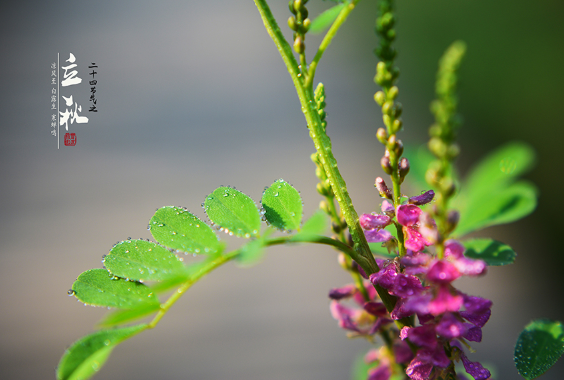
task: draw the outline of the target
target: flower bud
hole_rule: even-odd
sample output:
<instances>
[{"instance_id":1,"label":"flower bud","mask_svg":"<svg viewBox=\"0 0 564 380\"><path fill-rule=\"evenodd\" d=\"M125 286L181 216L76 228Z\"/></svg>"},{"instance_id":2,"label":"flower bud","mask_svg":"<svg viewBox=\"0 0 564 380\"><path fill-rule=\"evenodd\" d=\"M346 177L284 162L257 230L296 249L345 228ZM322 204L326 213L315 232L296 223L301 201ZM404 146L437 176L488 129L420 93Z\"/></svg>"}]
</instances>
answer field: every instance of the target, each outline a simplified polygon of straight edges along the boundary
<instances>
[{"instance_id":1,"label":"flower bud","mask_svg":"<svg viewBox=\"0 0 564 380\"><path fill-rule=\"evenodd\" d=\"M296 53L301 54L305 51L305 45L301 37L302 36L297 36L294 41L294 42L293 46Z\"/></svg>"},{"instance_id":2,"label":"flower bud","mask_svg":"<svg viewBox=\"0 0 564 380\"><path fill-rule=\"evenodd\" d=\"M376 102L379 106L382 106L384 104L385 100L385 95L383 91L379 91L375 93L374 98Z\"/></svg>"},{"instance_id":3,"label":"flower bud","mask_svg":"<svg viewBox=\"0 0 564 380\"><path fill-rule=\"evenodd\" d=\"M397 86L392 86L388 92L388 98L392 100L395 100L397 97L399 93L399 90Z\"/></svg>"},{"instance_id":4,"label":"flower bud","mask_svg":"<svg viewBox=\"0 0 564 380\"><path fill-rule=\"evenodd\" d=\"M403 180L408 173L410 169L410 165L408 159L404 157L400 160L399 167L399 171L400 179Z\"/></svg>"},{"instance_id":5,"label":"flower bud","mask_svg":"<svg viewBox=\"0 0 564 380\"><path fill-rule=\"evenodd\" d=\"M446 232L447 234L453 231L456 227L459 221L460 217L460 215L458 211L454 210L449 210L447 214L446 223Z\"/></svg>"},{"instance_id":6,"label":"flower bud","mask_svg":"<svg viewBox=\"0 0 564 380\"><path fill-rule=\"evenodd\" d=\"M391 192L387 186L383 178L379 177L377 177L375 182L375 186L378 190L380 194L381 197L393 200L393 196Z\"/></svg>"},{"instance_id":7,"label":"flower bud","mask_svg":"<svg viewBox=\"0 0 564 380\"><path fill-rule=\"evenodd\" d=\"M382 168L386 174L391 175L393 171L389 157L389 156L384 155L381 159L381 164Z\"/></svg>"},{"instance_id":8,"label":"flower bud","mask_svg":"<svg viewBox=\"0 0 564 380\"><path fill-rule=\"evenodd\" d=\"M379 128L377 131L376 136L379 142L385 145L388 139L388 134L385 128Z\"/></svg>"},{"instance_id":9,"label":"flower bud","mask_svg":"<svg viewBox=\"0 0 564 380\"><path fill-rule=\"evenodd\" d=\"M416 205L423 205L428 203L432 201L435 195L435 193L433 190L429 190L420 195L409 198L408 203Z\"/></svg>"},{"instance_id":10,"label":"flower bud","mask_svg":"<svg viewBox=\"0 0 564 380\"><path fill-rule=\"evenodd\" d=\"M288 26L291 30L296 31L298 30L295 17L293 16L291 16L288 20Z\"/></svg>"}]
</instances>

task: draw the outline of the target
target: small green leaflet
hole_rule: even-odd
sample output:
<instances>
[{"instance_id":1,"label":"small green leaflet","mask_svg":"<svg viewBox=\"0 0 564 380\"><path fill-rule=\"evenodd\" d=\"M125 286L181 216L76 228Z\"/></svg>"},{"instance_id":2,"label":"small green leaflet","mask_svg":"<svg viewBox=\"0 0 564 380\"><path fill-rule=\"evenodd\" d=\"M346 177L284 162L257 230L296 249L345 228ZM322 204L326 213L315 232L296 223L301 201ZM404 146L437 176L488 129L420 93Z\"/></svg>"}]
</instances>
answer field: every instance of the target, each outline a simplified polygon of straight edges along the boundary
<instances>
[{"instance_id":1,"label":"small green leaflet","mask_svg":"<svg viewBox=\"0 0 564 380\"><path fill-rule=\"evenodd\" d=\"M138 282L130 281L112 276L106 269L92 269L82 273L72 285L72 290L77 299L86 304L94 306L111 307L125 309L137 308L143 304L150 305L159 305L159 301L157 296L153 294L153 290L147 286Z\"/></svg>"},{"instance_id":2,"label":"small green leaflet","mask_svg":"<svg viewBox=\"0 0 564 380\"><path fill-rule=\"evenodd\" d=\"M185 267L181 260L167 249L152 242L141 240L126 240L117 244L111 249L110 254L105 257L103 262L105 266L113 275L124 278L137 281L161 281L178 275L185 271Z\"/></svg>"},{"instance_id":3,"label":"small green leaflet","mask_svg":"<svg viewBox=\"0 0 564 380\"><path fill-rule=\"evenodd\" d=\"M305 221L302 227L297 234L294 235L291 240L295 242L300 241L307 241L313 236L319 235L323 234L329 225L329 218L327 214L321 210L317 210L309 219Z\"/></svg>"},{"instance_id":4,"label":"small green leaflet","mask_svg":"<svg viewBox=\"0 0 564 380\"><path fill-rule=\"evenodd\" d=\"M296 230L299 228L303 214L302 200L298 191L288 183L281 179L279 179L272 184L269 188L265 189L261 201L262 206L265 211L265 219L273 226L282 230Z\"/></svg>"},{"instance_id":5,"label":"small green leaflet","mask_svg":"<svg viewBox=\"0 0 564 380\"><path fill-rule=\"evenodd\" d=\"M155 239L161 244L172 249L192 253L201 254L216 253L220 248L220 243L214 231L197 217L183 208L177 207L169 206L158 209L149 222L149 229Z\"/></svg>"},{"instance_id":6,"label":"small green leaflet","mask_svg":"<svg viewBox=\"0 0 564 380\"><path fill-rule=\"evenodd\" d=\"M515 347L514 360L518 371L527 380L535 379L545 373L548 369L554 365L564 352L564 328L561 322L539 319L528 324L519 336Z\"/></svg>"},{"instance_id":7,"label":"small green leaflet","mask_svg":"<svg viewBox=\"0 0 564 380\"><path fill-rule=\"evenodd\" d=\"M258 210L253 200L249 197L236 189L228 187L219 187L206 197L204 204L205 211L212 222L223 228L227 232L236 236L249 238L259 234L261 225L261 218Z\"/></svg>"},{"instance_id":8,"label":"small green leaflet","mask_svg":"<svg viewBox=\"0 0 564 380\"><path fill-rule=\"evenodd\" d=\"M146 329L147 325L144 324L135 326L123 328L99 331L81 338L68 348L60 360L57 370L57 380L86 380L98 372L104 364L115 346L127 339Z\"/></svg>"},{"instance_id":9,"label":"small green leaflet","mask_svg":"<svg viewBox=\"0 0 564 380\"><path fill-rule=\"evenodd\" d=\"M337 18L342 9L346 6L348 6L348 1L334 6L328 9L322 13L313 20L309 29L309 33L316 34L320 33L331 25Z\"/></svg>"},{"instance_id":10,"label":"small green leaflet","mask_svg":"<svg viewBox=\"0 0 564 380\"><path fill-rule=\"evenodd\" d=\"M507 245L492 239L482 238L484 239L472 239L464 241L463 244L465 246L466 250L464 254L468 258L484 260L488 266L499 266L511 264L514 262L517 255L511 247Z\"/></svg>"}]
</instances>

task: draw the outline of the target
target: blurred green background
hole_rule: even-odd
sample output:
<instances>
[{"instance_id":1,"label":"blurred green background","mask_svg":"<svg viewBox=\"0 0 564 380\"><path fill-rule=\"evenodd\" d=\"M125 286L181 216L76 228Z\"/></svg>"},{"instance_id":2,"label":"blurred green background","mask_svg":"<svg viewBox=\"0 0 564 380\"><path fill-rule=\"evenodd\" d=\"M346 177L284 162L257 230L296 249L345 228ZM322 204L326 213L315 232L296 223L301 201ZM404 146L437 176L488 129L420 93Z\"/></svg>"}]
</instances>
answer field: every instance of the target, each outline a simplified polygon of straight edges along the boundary
<instances>
[{"instance_id":1,"label":"blurred green background","mask_svg":"<svg viewBox=\"0 0 564 380\"><path fill-rule=\"evenodd\" d=\"M263 187L282 177L301 191L307 216L313 213L320 199L315 190L314 166L308 159L313 150L291 81L252 1L160 1L73 2L67 0L45 3L26 1L0 3L2 130L0 168L3 180L0 208L0 278L2 309L0 317L0 379L54 379L54 368L67 345L93 330L106 311L82 306L65 294L81 271L101 266L100 259L118 239L151 237L145 227L156 208L166 205L185 206L201 217L206 217L198 205L217 185L232 185L259 201ZM433 93L438 58L452 41L462 38L469 47L462 67L459 97L464 123L460 132L462 154L458 162L463 174L486 153L509 140L528 141L539 154L536 169L525 177L538 185L541 194L537 212L513 225L491 228L480 233L510 244L519 254L515 265L491 269L484 279L458 281L463 291L493 299L493 315L471 360L481 360L497 369L498 379L520 379L512 364L512 348L519 332L531 319L541 317L564 320L561 243L563 203L560 199L564 151L561 146L564 117L559 104L564 83L564 3L558 1L406 0L398 1L398 64L402 72L399 84L405 129L400 138L413 148L425 142L432 117L428 109ZM354 356L367 347L364 342L347 340L328 311L327 291L350 281L337 265L335 253L325 248L274 248L259 266L247 269L228 265L193 287L156 328L119 346L98 379L288 379L346 379ZM337 36L316 73L327 89L328 128L339 164L359 213L374 211L380 202L372 186L383 150L374 137L382 118L373 100L376 59L372 52L377 42L373 29L377 3L363 0ZM77 146L56 148L56 139L50 135L50 63L66 55L74 53L84 79L89 62L98 63L98 111L87 124L71 126L77 134ZM286 0L275 0L270 4L283 29L289 14ZM314 16L332 3L310 0L310 14ZM543 379L562 379L564 368L560 362ZM310 58L321 37L307 37L307 53ZM86 107L88 92L75 96Z\"/></svg>"}]
</instances>

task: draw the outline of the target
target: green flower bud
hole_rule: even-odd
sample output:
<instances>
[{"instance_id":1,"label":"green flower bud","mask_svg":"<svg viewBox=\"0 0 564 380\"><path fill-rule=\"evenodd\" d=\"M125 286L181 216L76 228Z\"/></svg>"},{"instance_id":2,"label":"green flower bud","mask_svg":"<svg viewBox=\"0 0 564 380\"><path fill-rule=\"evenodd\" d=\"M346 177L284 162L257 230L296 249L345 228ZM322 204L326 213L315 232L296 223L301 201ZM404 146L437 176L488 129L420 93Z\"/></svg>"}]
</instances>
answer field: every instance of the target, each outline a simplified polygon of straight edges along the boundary
<instances>
[{"instance_id":1,"label":"green flower bud","mask_svg":"<svg viewBox=\"0 0 564 380\"><path fill-rule=\"evenodd\" d=\"M382 106L384 104L385 100L385 95L383 91L377 91L379 92L375 93L374 98L376 102L379 106Z\"/></svg>"},{"instance_id":2,"label":"green flower bud","mask_svg":"<svg viewBox=\"0 0 564 380\"><path fill-rule=\"evenodd\" d=\"M296 25L296 20L294 16L290 16L288 20L288 26L291 30L296 31L298 30L297 23Z\"/></svg>"},{"instance_id":3,"label":"green flower bud","mask_svg":"<svg viewBox=\"0 0 564 380\"><path fill-rule=\"evenodd\" d=\"M379 142L385 145L387 142L388 138L388 134L385 128L379 128L377 131L376 136Z\"/></svg>"}]
</instances>

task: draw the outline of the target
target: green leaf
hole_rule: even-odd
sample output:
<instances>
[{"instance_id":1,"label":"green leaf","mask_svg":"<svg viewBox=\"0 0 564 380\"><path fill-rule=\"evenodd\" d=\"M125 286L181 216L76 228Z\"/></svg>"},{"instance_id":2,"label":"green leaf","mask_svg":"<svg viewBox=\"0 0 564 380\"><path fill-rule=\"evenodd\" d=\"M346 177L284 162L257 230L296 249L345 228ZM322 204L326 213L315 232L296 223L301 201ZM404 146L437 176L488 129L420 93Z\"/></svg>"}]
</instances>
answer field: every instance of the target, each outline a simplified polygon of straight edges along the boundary
<instances>
[{"instance_id":1,"label":"green leaf","mask_svg":"<svg viewBox=\"0 0 564 380\"><path fill-rule=\"evenodd\" d=\"M185 252L200 254L216 253L219 249L220 245L218 238L212 228L188 211L179 207L168 206L158 209L151 219L149 225L149 229L156 241L167 247Z\"/></svg>"},{"instance_id":2,"label":"green leaf","mask_svg":"<svg viewBox=\"0 0 564 380\"><path fill-rule=\"evenodd\" d=\"M250 242L240 248L240 252L237 258L240 265L246 266L250 266L255 264L259 262L264 255L267 242L267 238L276 230L270 228L265 231L263 235L256 239L251 240Z\"/></svg>"},{"instance_id":3,"label":"green leaf","mask_svg":"<svg viewBox=\"0 0 564 380\"><path fill-rule=\"evenodd\" d=\"M298 230L302 219L303 213L302 199L298 191L288 183L280 178L264 191L263 196L261 200L262 206L265 210L265 219L273 226L282 230Z\"/></svg>"},{"instance_id":4,"label":"green leaf","mask_svg":"<svg viewBox=\"0 0 564 380\"><path fill-rule=\"evenodd\" d=\"M473 231L490 226L512 222L528 215L536 208L537 202L537 191L535 186L527 182L521 181L497 191L493 191L487 195L474 200L470 199L465 204L458 207L454 206L460 210L461 219L454 233L457 237Z\"/></svg>"},{"instance_id":5,"label":"green leaf","mask_svg":"<svg viewBox=\"0 0 564 380\"><path fill-rule=\"evenodd\" d=\"M541 319L530 322L521 333L517 341L514 354L514 359L518 372L528 380L537 378L547 371L551 366L555 364L560 357L564 352L564 329L562 323L544 319Z\"/></svg>"},{"instance_id":6,"label":"green leaf","mask_svg":"<svg viewBox=\"0 0 564 380\"><path fill-rule=\"evenodd\" d=\"M253 200L249 197L236 189L228 187L219 187L206 197L204 204L205 211L212 222L218 225L226 231L239 237L249 237L258 235L260 231L261 219L259 212Z\"/></svg>"},{"instance_id":7,"label":"green leaf","mask_svg":"<svg viewBox=\"0 0 564 380\"><path fill-rule=\"evenodd\" d=\"M115 245L104 259L103 262L106 268L115 276L137 281L161 281L168 278L177 276L186 270L186 267L178 257L165 248L152 242L141 240L126 240Z\"/></svg>"},{"instance_id":8,"label":"green leaf","mask_svg":"<svg viewBox=\"0 0 564 380\"><path fill-rule=\"evenodd\" d=\"M143 304L150 305L159 305L159 301L157 297L149 287L138 282L130 281L112 276L106 269L92 269L82 273L72 285L72 289L77 299L86 304L94 306L111 307L126 309L137 308Z\"/></svg>"},{"instance_id":9,"label":"green leaf","mask_svg":"<svg viewBox=\"0 0 564 380\"><path fill-rule=\"evenodd\" d=\"M511 264L515 261L516 255L515 251L509 246L503 243L490 239L472 239L464 241L463 244L466 249L464 255L469 258L482 260L486 262L488 266L499 266Z\"/></svg>"},{"instance_id":10,"label":"green leaf","mask_svg":"<svg viewBox=\"0 0 564 380\"><path fill-rule=\"evenodd\" d=\"M320 33L331 25L337 18L342 9L346 6L348 6L348 1L334 6L328 9L322 13L312 21L309 29L309 33L315 34Z\"/></svg>"},{"instance_id":11,"label":"green leaf","mask_svg":"<svg viewBox=\"0 0 564 380\"><path fill-rule=\"evenodd\" d=\"M322 235L329 225L329 218L327 214L321 210L317 210L309 219L305 221L298 233L294 235L290 240L295 242L300 241L308 241L313 236Z\"/></svg>"},{"instance_id":12,"label":"green leaf","mask_svg":"<svg viewBox=\"0 0 564 380\"><path fill-rule=\"evenodd\" d=\"M467 178L464 191L472 196L477 197L498 189L504 185L514 181L517 177L531 169L534 164L535 156L534 150L527 144L520 142L512 142L501 147L488 156L480 162Z\"/></svg>"},{"instance_id":13,"label":"green leaf","mask_svg":"<svg viewBox=\"0 0 564 380\"><path fill-rule=\"evenodd\" d=\"M129 322L133 320L139 319L151 314L159 310L161 306L158 304L144 304L132 309L119 309L112 312L105 316L104 319L99 322L98 325L104 327L111 327Z\"/></svg>"},{"instance_id":14,"label":"green leaf","mask_svg":"<svg viewBox=\"0 0 564 380\"><path fill-rule=\"evenodd\" d=\"M57 370L57 380L86 380L98 372L104 364L115 346L127 339L146 329L147 325L143 324L135 326L108 330L102 330L86 336L78 340L66 350L59 363Z\"/></svg>"}]
</instances>

